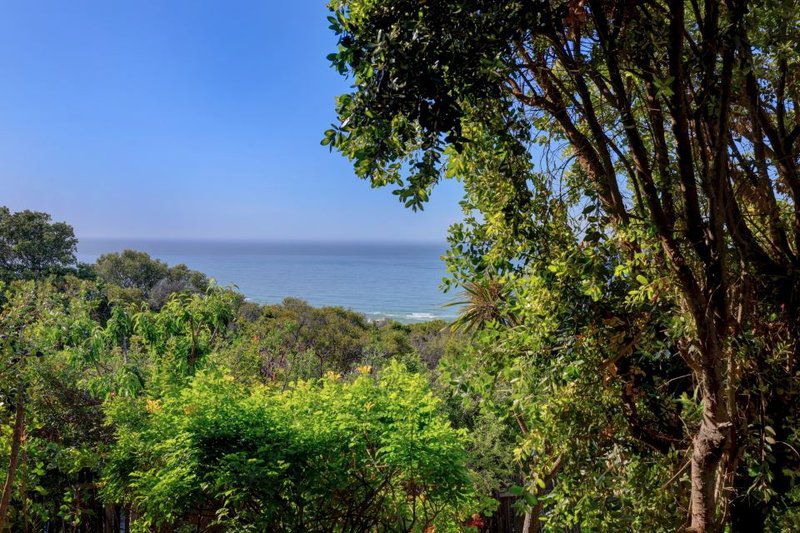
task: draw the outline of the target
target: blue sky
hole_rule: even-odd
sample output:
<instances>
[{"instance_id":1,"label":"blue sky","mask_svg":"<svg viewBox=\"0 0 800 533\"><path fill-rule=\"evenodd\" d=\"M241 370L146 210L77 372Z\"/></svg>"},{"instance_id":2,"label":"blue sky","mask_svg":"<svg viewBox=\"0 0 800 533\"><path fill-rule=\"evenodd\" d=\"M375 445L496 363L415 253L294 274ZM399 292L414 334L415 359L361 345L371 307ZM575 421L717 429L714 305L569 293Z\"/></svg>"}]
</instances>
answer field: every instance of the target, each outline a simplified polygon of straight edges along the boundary
<instances>
[{"instance_id":1,"label":"blue sky","mask_svg":"<svg viewBox=\"0 0 800 533\"><path fill-rule=\"evenodd\" d=\"M77 2L4 1L0 37L0 202L15 210L27 208L46 211L73 224L79 237L348 240L444 240L447 226L459 218L459 185L450 182L438 188L425 212L414 213L403 208L389 190L374 190L354 176L348 161L318 144L333 118L334 97L349 85L331 69L324 57L335 48L335 38L327 28L325 2L314 0L253 1L216 1Z\"/></svg>"}]
</instances>

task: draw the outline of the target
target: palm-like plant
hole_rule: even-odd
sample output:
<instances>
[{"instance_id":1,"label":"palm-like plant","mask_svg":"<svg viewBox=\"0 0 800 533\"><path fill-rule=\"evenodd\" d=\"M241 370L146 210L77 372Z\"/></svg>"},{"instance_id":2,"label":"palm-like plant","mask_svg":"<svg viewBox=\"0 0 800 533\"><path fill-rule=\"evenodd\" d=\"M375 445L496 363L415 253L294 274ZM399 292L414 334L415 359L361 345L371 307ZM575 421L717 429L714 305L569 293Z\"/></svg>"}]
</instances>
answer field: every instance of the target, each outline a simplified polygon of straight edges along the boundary
<instances>
[{"instance_id":1,"label":"palm-like plant","mask_svg":"<svg viewBox=\"0 0 800 533\"><path fill-rule=\"evenodd\" d=\"M510 295L505 285L497 278L490 277L472 281L463 282L462 300L451 302L446 306L457 306L461 307L458 318L450 325L453 329L472 332L482 329L492 321L505 326L514 326L517 322L515 317L507 305Z\"/></svg>"}]
</instances>

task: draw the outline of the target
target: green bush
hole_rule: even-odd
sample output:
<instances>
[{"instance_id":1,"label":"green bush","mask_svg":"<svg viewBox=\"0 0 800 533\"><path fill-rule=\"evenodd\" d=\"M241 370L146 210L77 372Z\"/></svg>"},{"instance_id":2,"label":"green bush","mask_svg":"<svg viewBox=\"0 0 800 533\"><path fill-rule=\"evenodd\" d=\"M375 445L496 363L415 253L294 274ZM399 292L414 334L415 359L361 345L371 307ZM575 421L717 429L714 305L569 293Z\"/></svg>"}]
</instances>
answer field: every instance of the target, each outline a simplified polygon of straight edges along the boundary
<instances>
[{"instance_id":1,"label":"green bush","mask_svg":"<svg viewBox=\"0 0 800 533\"><path fill-rule=\"evenodd\" d=\"M439 531L457 528L475 506L463 443L465 435L448 424L423 375L410 373L400 363L392 363L375 377L367 367L351 382L331 373L321 380L297 382L283 392L267 386L244 387L229 376L213 372L198 373L189 386L156 399L111 399L107 405L110 421L117 426L117 440L106 474L105 495L110 501L130 503L140 517L135 524L142 529L185 523L218 524L230 530L251 531L282 530L363 530L370 529L420 531L435 525Z\"/></svg>"}]
</instances>

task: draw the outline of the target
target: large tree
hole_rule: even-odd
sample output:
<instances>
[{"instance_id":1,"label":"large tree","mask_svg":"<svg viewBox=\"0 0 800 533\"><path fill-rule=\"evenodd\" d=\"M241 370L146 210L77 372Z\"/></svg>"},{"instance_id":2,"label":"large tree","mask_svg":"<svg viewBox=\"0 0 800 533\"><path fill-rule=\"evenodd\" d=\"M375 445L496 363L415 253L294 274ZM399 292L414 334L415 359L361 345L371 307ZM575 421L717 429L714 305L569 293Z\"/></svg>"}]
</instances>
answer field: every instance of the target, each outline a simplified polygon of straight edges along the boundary
<instances>
[{"instance_id":1,"label":"large tree","mask_svg":"<svg viewBox=\"0 0 800 533\"><path fill-rule=\"evenodd\" d=\"M579 248L612 247L619 262L658 278L657 299L673 320L674 356L694 378L702 415L690 431L689 529L714 532L728 525L749 531L762 527L771 507L790 491L798 457L790 445L798 413L797 363L800 352L800 175L798 168L800 125L800 5L795 1L648 0L643 2L586 0L384 0L333 0L330 22L339 39L338 51L329 57L341 73L353 76L354 88L337 101L339 121L323 139L352 160L358 175L377 185L391 185L405 205L420 209L441 177L456 177L464 181L470 238L457 226L454 255L480 257L459 263L468 278L488 266L514 268L547 255L569 233L577 238ZM745 457L768 453L772 456L761 475L746 467ZM750 498L751 487L764 484L770 497ZM624 366L626 352L614 362Z\"/></svg>"},{"instance_id":2,"label":"large tree","mask_svg":"<svg viewBox=\"0 0 800 533\"><path fill-rule=\"evenodd\" d=\"M98 278L126 289L133 288L138 289L144 292L148 291L168 274L169 268L167 264L157 259L153 259L148 253L130 249L117 253L107 253L100 256L97 260L94 267Z\"/></svg>"},{"instance_id":3,"label":"large tree","mask_svg":"<svg viewBox=\"0 0 800 533\"><path fill-rule=\"evenodd\" d=\"M5 278L14 277L35 277L74 266L76 261L75 255L77 243L72 226L62 222L52 222L50 214L26 210L12 213L6 206L0 206L0 276Z\"/></svg>"},{"instance_id":4,"label":"large tree","mask_svg":"<svg viewBox=\"0 0 800 533\"><path fill-rule=\"evenodd\" d=\"M171 267L162 261L151 257L148 253L125 248L122 252L107 253L100 256L94 264L94 271L98 278L112 285L122 288L124 293L135 300L140 298L147 299L152 307L157 309L166 304L172 294L179 292L203 292L208 289L210 281L203 273L189 269L185 264L178 264Z\"/></svg>"}]
</instances>

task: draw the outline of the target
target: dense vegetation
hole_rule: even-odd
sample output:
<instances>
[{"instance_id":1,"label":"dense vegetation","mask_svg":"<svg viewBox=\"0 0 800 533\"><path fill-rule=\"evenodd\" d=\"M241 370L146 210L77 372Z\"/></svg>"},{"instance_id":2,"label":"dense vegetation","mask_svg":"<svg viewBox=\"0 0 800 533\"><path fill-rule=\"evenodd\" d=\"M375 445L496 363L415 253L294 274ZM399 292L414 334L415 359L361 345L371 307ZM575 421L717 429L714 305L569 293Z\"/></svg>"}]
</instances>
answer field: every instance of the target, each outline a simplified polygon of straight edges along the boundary
<instances>
[{"instance_id":1,"label":"dense vegetation","mask_svg":"<svg viewBox=\"0 0 800 533\"><path fill-rule=\"evenodd\" d=\"M170 267L134 250L101 256L94 265L76 266L71 228L40 213L25 213L44 224L69 229L55 259L56 271L27 269L0 282L0 423L1 477L5 482L0 510L0 529L101 531L129 527L134 531L233 530L239 531L390 530L460 530L476 512L492 509L491 493L511 481L511 476L495 475L467 451L478 442L460 421L466 411L452 403L452 389L438 380L438 363L460 352L464 341L441 322L412 325L367 322L362 315L340 308L315 308L291 298L278 305L259 306L181 265ZM41 230L14 233L20 251L36 244Z\"/></svg>"},{"instance_id":2,"label":"dense vegetation","mask_svg":"<svg viewBox=\"0 0 800 533\"><path fill-rule=\"evenodd\" d=\"M451 228L450 271L482 302L471 306L465 324L485 323L470 349L478 363L467 367L466 388L499 415L518 420L517 449L534 527L621 530L753 531L800 528L797 511L800 458L798 361L800 345L800 11L797 1L706 0L654 0L638 2L585 0L332 0L330 22L340 41L331 63L353 81L353 90L337 99L338 120L322 141L351 159L357 174L377 186L389 185L407 206L421 209L439 180L452 177L463 182L465 222Z\"/></svg>"},{"instance_id":3,"label":"dense vegetation","mask_svg":"<svg viewBox=\"0 0 800 533\"><path fill-rule=\"evenodd\" d=\"M359 314L337 308L316 309L297 299L261 307L181 265L171 267L134 250L104 256L94 265L76 265L73 230L41 213L0 211L0 473L5 481L0 502L0 530L98 530L126 525L137 531L441 531L479 529L538 531L794 531L800 529L800 321L800 7L795 1L403 0L331 0L329 21L340 42L330 61L354 86L337 100L338 120L321 141L352 160L356 173L376 186L390 186L406 207L421 209L441 179L459 179L464 188L464 221L451 227L447 287L463 290L462 314L454 324L369 323Z\"/></svg>"}]
</instances>

